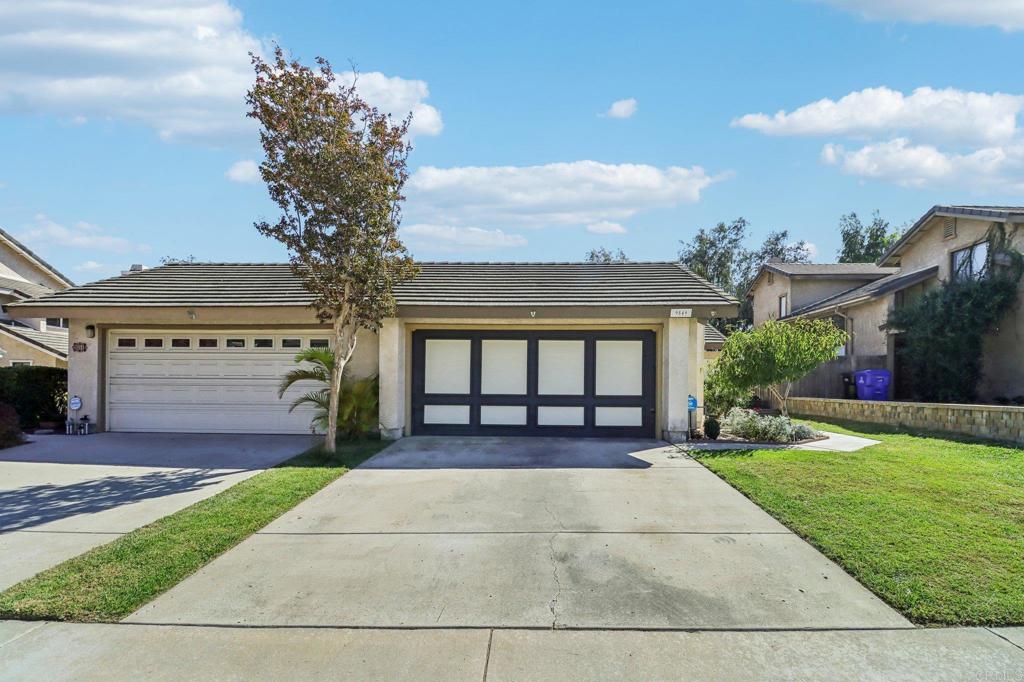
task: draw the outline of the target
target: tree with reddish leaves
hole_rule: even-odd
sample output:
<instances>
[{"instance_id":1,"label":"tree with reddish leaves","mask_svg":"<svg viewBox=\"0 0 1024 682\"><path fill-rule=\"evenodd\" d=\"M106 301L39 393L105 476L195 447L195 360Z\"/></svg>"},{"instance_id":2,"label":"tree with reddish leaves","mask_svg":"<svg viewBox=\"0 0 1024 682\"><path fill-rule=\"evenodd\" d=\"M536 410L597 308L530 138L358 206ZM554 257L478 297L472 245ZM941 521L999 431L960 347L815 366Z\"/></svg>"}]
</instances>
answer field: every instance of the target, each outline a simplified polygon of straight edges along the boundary
<instances>
[{"instance_id":1,"label":"tree with reddish leaves","mask_svg":"<svg viewBox=\"0 0 1024 682\"><path fill-rule=\"evenodd\" d=\"M261 221L254 223L258 231L281 242L287 249L292 267L314 298L312 305L320 321L332 323L334 360L329 383L330 396L325 444L327 451L335 451L339 399L344 371L355 350L358 329L377 331L383 319L395 313L394 286L415 276L416 268L398 234L409 150L407 134L411 117L397 122L359 97L355 84L340 84L328 61L317 57L315 69L287 58L279 45L270 60L251 55L257 79L247 94L248 116L258 121L265 159L260 165L261 176L282 214L275 222Z\"/></svg>"}]
</instances>

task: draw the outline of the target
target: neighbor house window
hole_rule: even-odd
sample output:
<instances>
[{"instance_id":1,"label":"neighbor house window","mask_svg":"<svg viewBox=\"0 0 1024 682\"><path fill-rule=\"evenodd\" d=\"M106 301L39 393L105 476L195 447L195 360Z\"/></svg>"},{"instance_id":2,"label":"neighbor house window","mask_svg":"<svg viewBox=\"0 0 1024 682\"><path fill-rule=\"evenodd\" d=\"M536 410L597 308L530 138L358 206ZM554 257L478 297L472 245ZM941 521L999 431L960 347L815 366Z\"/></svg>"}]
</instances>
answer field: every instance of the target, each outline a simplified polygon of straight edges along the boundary
<instances>
[{"instance_id":1,"label":"neighbor house window","mask_svg":"<svg viewBox=\"0 0 1024 682\"><path fill-rule=\"evenodd\" d=\"M958 280L981 278L985 272L988 258L988 241L983 241L966 248L951 253L952 278Z\"/></svg>"},{"instance_id":2,"label":"neighbor house window","mask_svg":"<svg viewBox=\"0 0 1024 682\"><path fill-rule=\"evenodd\" d=\"M64 318L46 318L46 323L47 327L62 328L68 328L68 319Z\"/></svg>"},{"instance_id":3,"label":"neighbor house window","mask_svg":"<svg viewBox=\"0 0 1024 682\"><path fill-rule=\"evenodd\" d=\"M785 317L789 312L788 295L785 294L779 297L778 314L779 319Z\"/></svg>"},{"instance_id":4,"label":"neighbor house window","mask_svg":"<svg viewBox=\"0 0 1024 682\"><path fill-rule=\"evenodd\" d=\"M29 360L13 360L9 362L11 366L31 366L33 361Z\"/></svg>"}]
</instances>

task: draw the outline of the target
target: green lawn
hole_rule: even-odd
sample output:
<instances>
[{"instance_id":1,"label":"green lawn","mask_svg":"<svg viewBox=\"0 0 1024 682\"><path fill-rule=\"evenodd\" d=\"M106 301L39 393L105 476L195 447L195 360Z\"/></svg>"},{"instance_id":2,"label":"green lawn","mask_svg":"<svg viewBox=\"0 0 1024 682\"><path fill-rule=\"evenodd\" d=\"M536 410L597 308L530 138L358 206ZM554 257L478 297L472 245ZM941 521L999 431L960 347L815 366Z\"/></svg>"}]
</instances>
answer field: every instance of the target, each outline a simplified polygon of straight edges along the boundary
<instances>
[{"instance_id":1,"label":"green lawn","mask_svg":"<svg viewBox=\"0 0 1024 682\"><path fill-rule=\"evenodd\" d=\"M386 446L386 441L341 442L334 457L315 449L258 474L220 493L47 570L0 593L0 618L101 622L118 621L179 582L280 515Z\"/></svg>"},{"instance_id":2,"label":"green lawn","mask_svg":"<svg viewBox=\"0 0 1024 682\"><path fill-rule=\"evenodd\" d=\"M916 623L933 625L1024 624L1024 449L954 437L901 433L883 426L860 424L811 422L817 428L879 439L882 443L851 454L793 450L766 450L700 455L701 462L838 563L870 589Z\"/></svg>"}]
</instances>

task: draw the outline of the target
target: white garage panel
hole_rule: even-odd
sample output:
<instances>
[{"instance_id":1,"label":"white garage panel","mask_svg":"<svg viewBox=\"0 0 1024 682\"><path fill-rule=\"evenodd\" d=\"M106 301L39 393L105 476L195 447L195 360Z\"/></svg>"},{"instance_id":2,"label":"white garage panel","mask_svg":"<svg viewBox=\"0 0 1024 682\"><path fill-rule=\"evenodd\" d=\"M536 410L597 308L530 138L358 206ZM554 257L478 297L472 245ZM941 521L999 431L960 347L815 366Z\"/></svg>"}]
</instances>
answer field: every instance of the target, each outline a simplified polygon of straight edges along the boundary
<instances>
[{"instance_id":1,"label":"white garage panel","mask_svg":"<svg viewBox=\"0 0 1024 682\"><path fill-rule=\"evenodd\" d=\"M318 386L314 381L296 384L279 400L277 391L284 374L296 367L293 358L302 348L327 345L327 336L305 332L197 332L189 331L116 331L110 333L107 356L107 384L108 430L115 431L157 432L280 433L309 433L315 408L303 406L290 413L288 409L295 398Z\"/></svg>"}]
</instances>

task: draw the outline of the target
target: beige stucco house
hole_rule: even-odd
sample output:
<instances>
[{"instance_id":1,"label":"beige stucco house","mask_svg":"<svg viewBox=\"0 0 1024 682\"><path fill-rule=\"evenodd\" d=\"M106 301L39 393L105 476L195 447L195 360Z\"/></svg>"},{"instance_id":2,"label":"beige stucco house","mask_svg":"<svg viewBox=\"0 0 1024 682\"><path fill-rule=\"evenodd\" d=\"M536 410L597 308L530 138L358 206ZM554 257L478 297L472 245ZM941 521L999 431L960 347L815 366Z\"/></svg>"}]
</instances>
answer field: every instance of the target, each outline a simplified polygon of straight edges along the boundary
<instances>
[{"instance_id":1,"label":"beige stucco house","mask_svg":"<svg viewBox=\"0 0 1024 682\"><path fill-rule=\"evenodd\" d=\"M688 396L703 399L704 321L736 315L737 301L675 262L657 263L421 263L419 276L397 289L397 316L385 320L378 333L361 331L348 372L351 377L379 376L381 431L389 439L409 435L561 435L685 439L689 427ZM310 413L287 410L293 396L309 387L298 386L281 400L276 388L300 348L330 346L329 328L316 320L308 294L287 264L181 264L137 271L17 304L18 315L70 319L69 393L82 399L80 414L88 414L101 430L143 431L301 433L309 430Z\"/></svg>"},{"instance_id":2,"label":"beige stucco house","mask_svg":"<svg viewBox=\"0 0 1024 682\"><path fill-rule=\"evenodd\" d=\"M899 367L899 335L888 331L885 327L890 311L960 272L960 276L972 276L984 264L987 254L987 236L992 224L1024 225L1024 207L964 206L942 205L929 210L874 264L855 265L867 271L876 266L878 275L863 283L794 304L782 318L832 318L849 333L850 339L842 357L823 366L795 388L795 395L843 398L840 372L871 368L886 368L893 372L893 398L910 397L912 390ZM1024 355L1021 350L1024 339L1024 296L1020 297L1016 307L986 339L979 396L983 401L1024 395ZM755 323L762 322L778 302L778 294L761 274L750 291L754 301ZM1015 246L1024 249L1024 231L1014 236ZM838 264L812 266L826 270L845 267Z\"/></svg>"},{"instance_id":3,"label":"beige stucco house","mask_svg":"<svg viewBox=\"0 0 1024 682\"><path fill-rule=\"evenodd\" d=\"M0 367L19 365L35 365L59 367L67 367L68 339L67 321L59 317L48 316L34 317L12 310L11 304L50 294L74 286L70 280L6 232L0 229Z\"/></svg>"}]
</instances>

